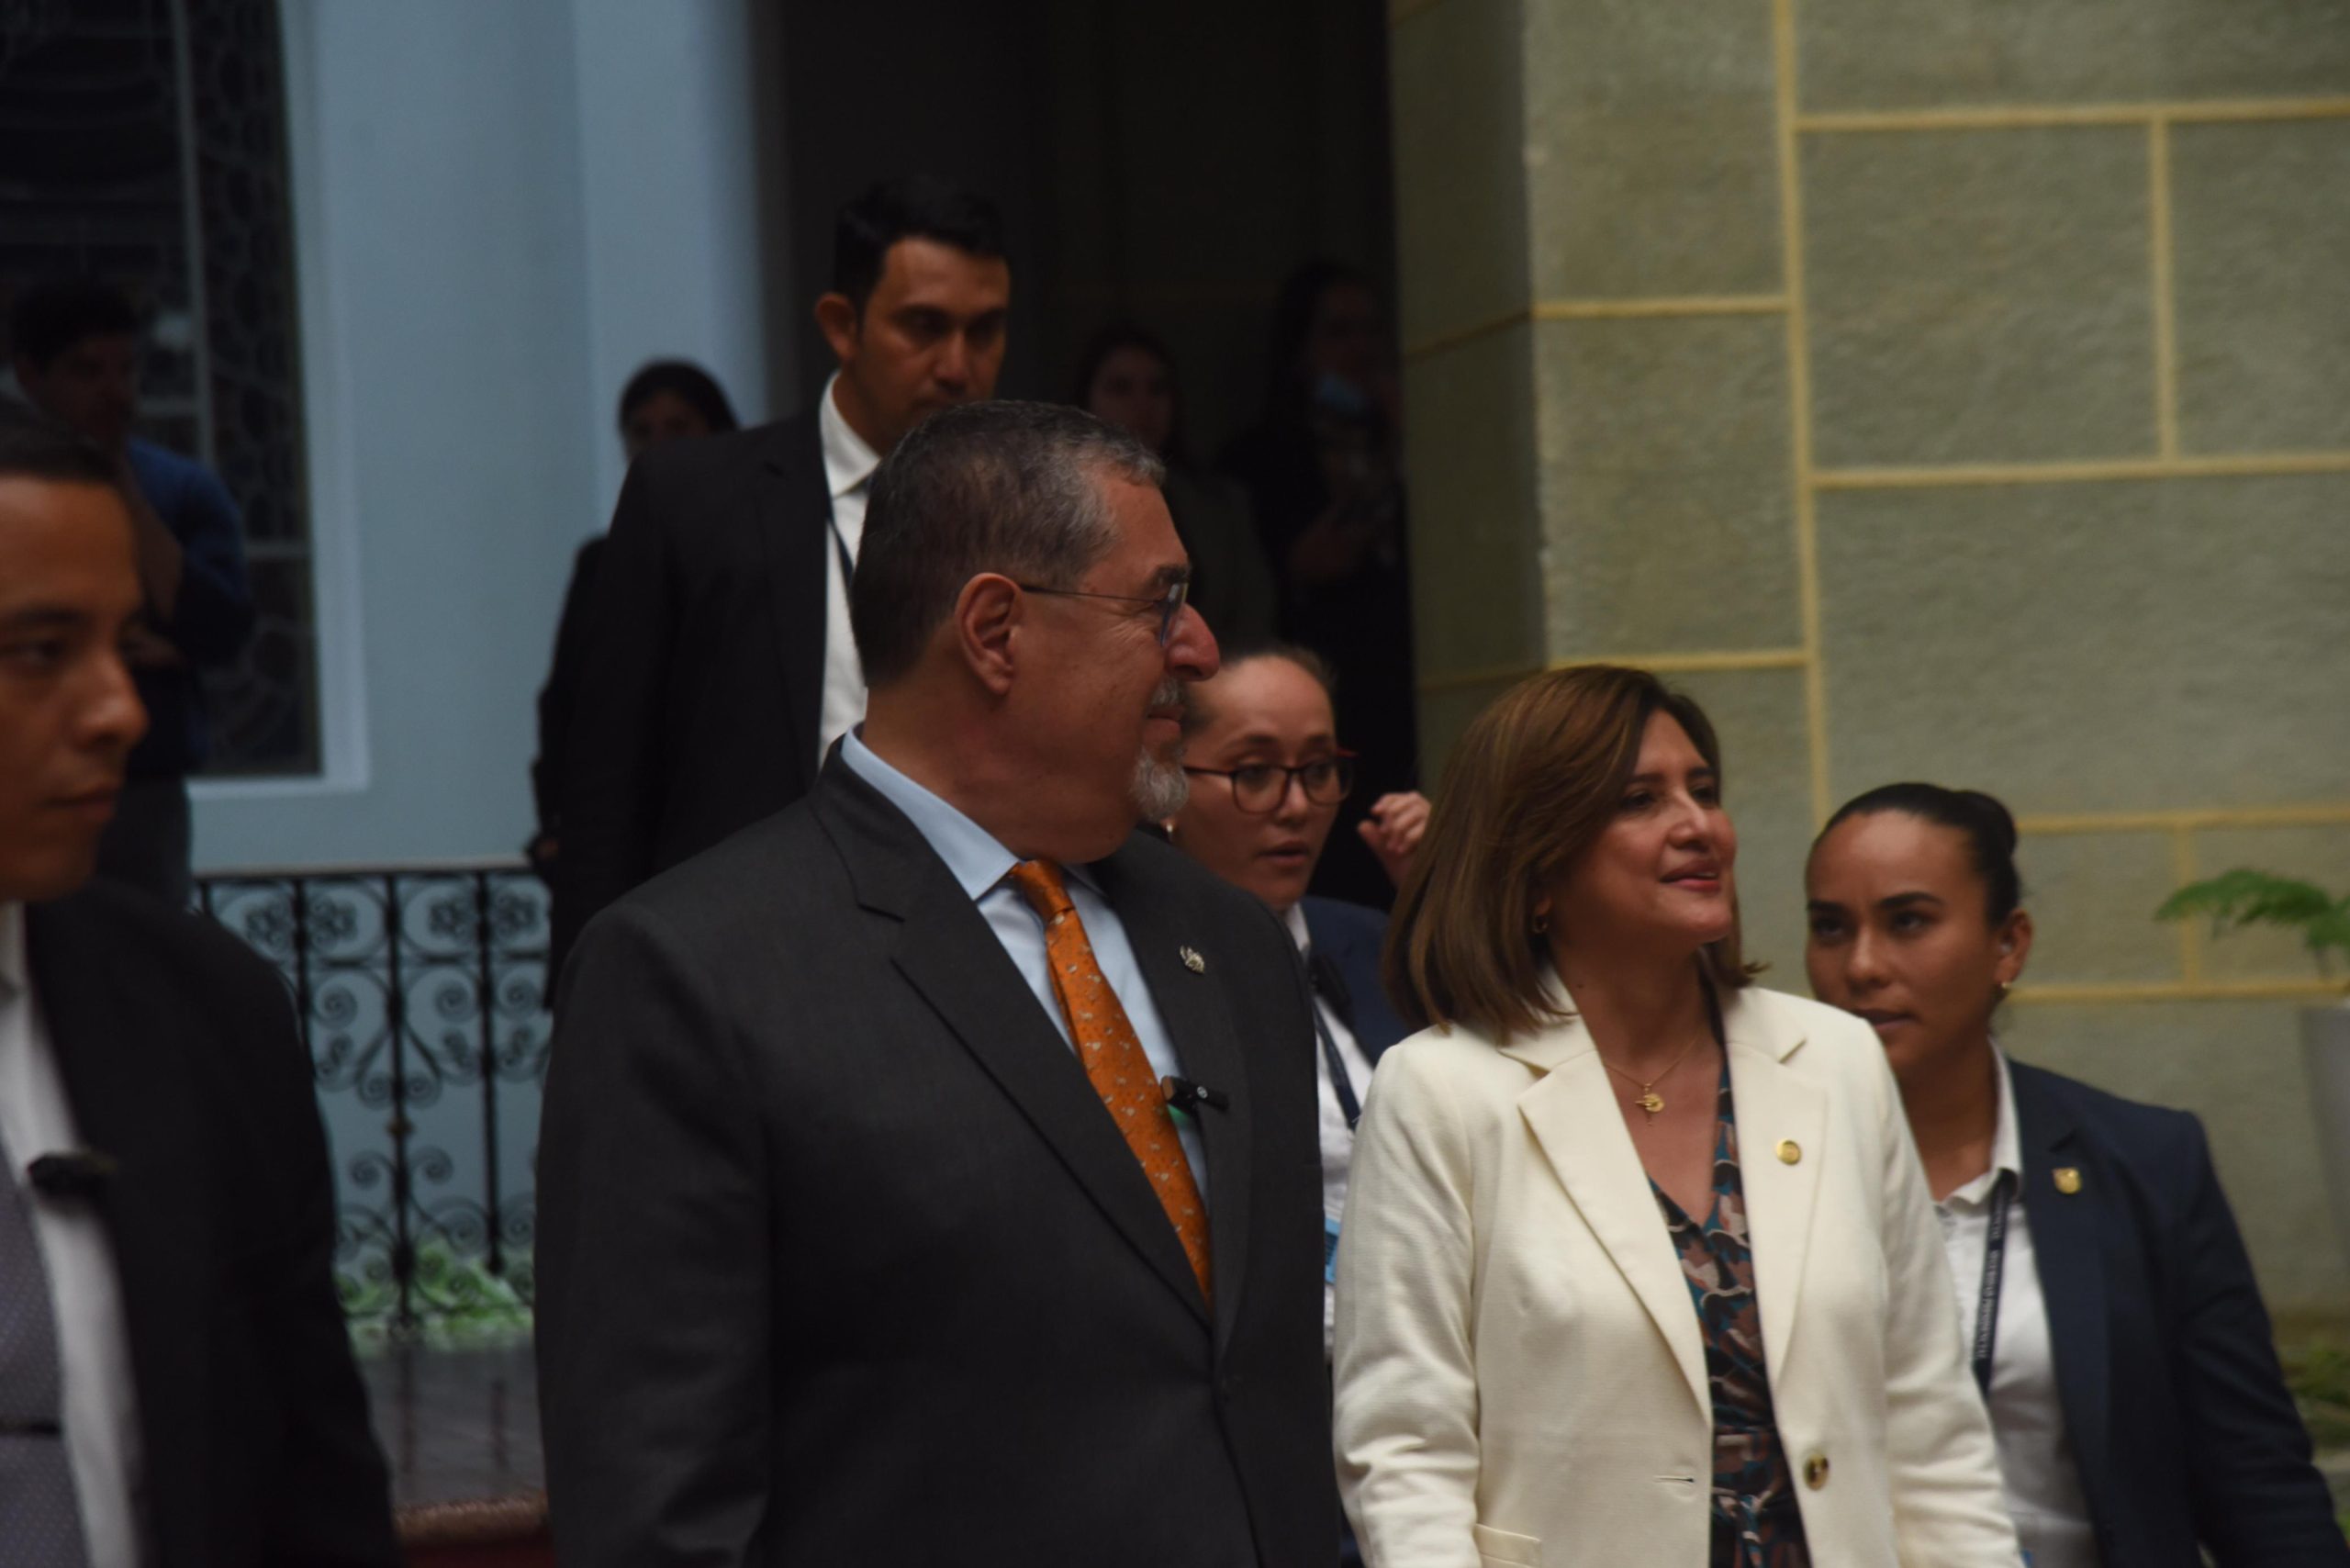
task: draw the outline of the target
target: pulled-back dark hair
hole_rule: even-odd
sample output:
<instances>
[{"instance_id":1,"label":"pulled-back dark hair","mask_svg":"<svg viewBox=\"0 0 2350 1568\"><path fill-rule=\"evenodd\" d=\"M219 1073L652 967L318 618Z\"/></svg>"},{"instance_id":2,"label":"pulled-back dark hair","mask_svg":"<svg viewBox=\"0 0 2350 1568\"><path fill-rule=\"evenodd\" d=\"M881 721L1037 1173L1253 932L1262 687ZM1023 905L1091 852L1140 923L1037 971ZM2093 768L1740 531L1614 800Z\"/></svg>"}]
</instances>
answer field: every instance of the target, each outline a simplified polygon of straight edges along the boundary
<instances>
[{"instance_id":1,"label":"pulled-back dark hair","mask_svg":"<svg viewBox=\"0 0 2350 1568\"><path fill-rule=\"evenodd\" d=\"M882 688L914 668L935 629L950 615L965 585L978 574L994 572L1041 588L1069 588L1115 543L1115 527L1098 476L1103 470L1136 484L1158 486L1166 472L1159 459L1133 436L1076 408L998 399L954 407L928 416L885 457L872 478L860 554L849 593L852 633L868 687Z\"/></svg>"},{"instance_id":2,"label":"pulled-back dark hair","mask_svg":"<svg viewBox=\"0 0 2350 1568\"><path fill-rule=\"evenodd\" d=\"M2015 857L2020 834L2011 813L2002 802L1987 793L1913 781L1877 786L1847 802L1832 815L1815 840L1814 848L1841 823L1850 818L1895 812L1957 832L1966 844L1969 858L1986 890L1986 919L1994 927L2002 924L2021 906L2022 886Z\"/></svg>"},{"instance_id":3,"label":"pulled-back dark hair","mask_svg":"<svg viewBox=\"0 0 2350 1568\"><path fill-rule=\"evenodd\" d=\"M1104 327L1090 341L1080 358L1071 403L1089 411L1095 381L1111 355L1125 350L1137 351L1158 361L1166 375L1174 409L1165 454L1170 460L1181 461L1181 398L1173 355L1160 338L1133 321L1115 321Z\"/></svg>"},{"instance_id":4,"label":"pulled-back dark hair","mask_svg":"<svg viewBox=\"0 0 2350 1568\"><path fill-rule=\"evenodd\" d=\"M44 371L61 354L89 337L137 334L142 326L138 312L121 290L93 278L53 278L31 286L18 297L10 314L11 351Z\"/></svg>"},{"instance_id":5,"label":"pulled-back dark hair","mask_svg":"<svg viewBox=\"0 0 2350 1568\"><path fill-rule=\"evenodd\" d=\"M913 174L877 183L841 208L836 219L832 287L853 301L860 315L880 277L890 248L908 237L937 241L977 258L996 259L1004 256L1002 222L996 206L983 196L928 174Z\"/></svg>"},{"instance_id":6,"label":"pulled-back dark hair","mask_svg":"<svg viewBox=\"0 0 2350 1568\"><path fill-rule=\"evenodd\" d=\"M669 359L651 361L639 369L625 385L619 399L618 422L624 431L630 416L644 403L665 392L677 396L700 416L711 434L736 430L740 423L722 386L707 371L688 360Z\"/></svg>"}]
</instances>

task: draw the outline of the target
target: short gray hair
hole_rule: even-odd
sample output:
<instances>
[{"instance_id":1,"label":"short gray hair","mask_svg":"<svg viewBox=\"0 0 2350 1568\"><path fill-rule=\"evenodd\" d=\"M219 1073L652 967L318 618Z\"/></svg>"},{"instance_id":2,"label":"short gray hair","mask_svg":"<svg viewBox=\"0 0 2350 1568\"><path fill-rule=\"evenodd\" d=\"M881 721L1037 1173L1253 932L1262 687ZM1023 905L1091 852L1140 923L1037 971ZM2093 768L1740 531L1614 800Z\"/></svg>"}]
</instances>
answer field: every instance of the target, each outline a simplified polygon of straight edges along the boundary
<instances>
[{"instance_id":1,"label":"short gray hair","mask_svg":"<svg viewBox=\"0 0 2350 1568\"><path fill-rule=\"evenodd\" d=\"M990 571L1042 588L1072 588L1115 543L1113 521L1097 478L1102 470L1136 484L1162 485L1165 465L1142 442L1085 412L1064 406L1005 400L959 406L933 414L904 437L874 474L850 599L852 632L868 687L883 687L911 671L971 577Z\"/></svg>"}]
</instances>

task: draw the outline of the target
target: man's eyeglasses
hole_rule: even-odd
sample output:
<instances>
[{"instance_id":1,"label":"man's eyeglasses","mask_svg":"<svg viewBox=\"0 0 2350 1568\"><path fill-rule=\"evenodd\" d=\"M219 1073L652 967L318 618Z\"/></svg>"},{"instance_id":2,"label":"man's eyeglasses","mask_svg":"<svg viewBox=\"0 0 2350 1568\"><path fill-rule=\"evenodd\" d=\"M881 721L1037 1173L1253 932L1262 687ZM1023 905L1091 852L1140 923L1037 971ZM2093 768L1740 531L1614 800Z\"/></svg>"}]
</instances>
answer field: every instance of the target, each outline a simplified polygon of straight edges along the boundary
<instances>
[{"instance_id":1,"label":"man's eyeglasses","mask_svg":"<svg viewBox=\"0 0 2350 1568\"><path fill-rule=\"evenodd\" d=\"M1354 754L1343 750L1331 756L1294 767L1269 764L1253 764L1232 769L1214 769L1186 766L1185 773L1226 778L1237 809L1253 813L1269 813L1278 810L1287 795L1292 778L1300 783L1309 802L1331 806L1345 800L1354 782Z\"/></svg>"},{"instance_id":2,"label":"man's eyeglasses","mask_svg":"<svg viewBox=\"0 0 2350 1568\"><path fill-rule=\"evenodd\" d=\"M1131 596L1049 588L1023 583L1014 584L1024 592L1046 596L1099 599L1130 604L1157 606L1159 611L1158 642L1163 647L1169 642L1174 625L1187 603L1190 585L1188 579L1174 581L1163 594L1153 596Z\"/></svg>"}]
</instances>

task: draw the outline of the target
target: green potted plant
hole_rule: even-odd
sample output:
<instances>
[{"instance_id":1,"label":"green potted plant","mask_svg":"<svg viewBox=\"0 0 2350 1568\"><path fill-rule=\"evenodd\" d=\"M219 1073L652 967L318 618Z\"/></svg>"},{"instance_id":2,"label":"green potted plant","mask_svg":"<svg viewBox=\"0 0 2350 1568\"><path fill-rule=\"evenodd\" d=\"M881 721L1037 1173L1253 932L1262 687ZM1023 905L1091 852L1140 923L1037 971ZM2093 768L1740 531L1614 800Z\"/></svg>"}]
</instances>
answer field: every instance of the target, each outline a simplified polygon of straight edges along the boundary
<instances>
[{"instance_id":1,"label":"green potted plant","mask_svg":"<svg viewBox=\"0 0 2350 1568\"><path fill-rule=\"evenodd\" d=\"M2159 920L2210 918L2215 935L2249 925L2272 925L2298 933L2324 980L2335 981L2335 961L2350 958L2350 897L2335 898L2312 883L2241 868L2178 889L2155 913ZM2338 1237L2350 1252L2350 985L2338 1002L2304 1008L2301 1020L2306 1070L2317 1115L2320 1143Z\"/></svg>"}]
</instances>

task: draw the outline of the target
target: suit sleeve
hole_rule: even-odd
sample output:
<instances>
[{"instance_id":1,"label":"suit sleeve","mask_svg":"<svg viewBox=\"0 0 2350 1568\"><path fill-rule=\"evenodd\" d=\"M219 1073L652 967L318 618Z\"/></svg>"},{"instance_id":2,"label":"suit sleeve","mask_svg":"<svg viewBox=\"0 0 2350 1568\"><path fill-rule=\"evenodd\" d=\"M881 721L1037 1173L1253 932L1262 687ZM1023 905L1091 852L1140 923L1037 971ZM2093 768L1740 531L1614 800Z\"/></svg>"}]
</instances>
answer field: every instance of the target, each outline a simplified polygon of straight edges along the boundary
<instances>
[{"instance_id":1,"label":"suit sleeve","mask_svg":"<svg viewBox=\"0 0 2350 1568\"><path fill-rule=\"evenodd\" d=\"M711 987L688 956L655 932L638 905L619 906L585 934L570 968L544 1102L540 1151L537 1334L543 1440L555 1546L565 1568L710 1568L750 1561L770 1495L771 1218L765 1143L731 1027L711 1004Z\"/></svg>"},{"instance_id":2,"label":"suit sleeve","mask_svg":"<svg viewBox=\"0 0 2350 1568\"><path fill-rule=\"evenodd\" d=\"M192 665L206 668L233 660L253 633L257 616L246 564L239 512L224 484L207 469L194 472L171 523L183 553L179 592L163 634Z\"/></svg>"},{"instance_id":3,"label":"suit sleeve","mask_svg":"<svg viewBox=\"0 0 2350 1568\"><path fill-rule=\"evenodd\" d=\"M333 1180L309 1062L281 982L259 965L230 1015L250 1020L262 1057L246 1087L266 1115L254 1169L269 1173L252 1194L255 1210L276 1217L243 1266L253 1281L254 1342L266 1355L285 1421L277 1442L284 1460L271 1517L265 1521L266 1563L291 1568L387 1568L402 1561L392 1524L386 1469L375 1438L332 1274L336 1233Z\"/></svg>"},{"instance_id":4,"label":"suit sleeve","mask_svg":"<svg viewBox=\"0 0 2350 1568\"><path fill-rule=\"evenodd\" d=\"M1874 1106L1882 1161L1882 1241L1887 1285L1885 1357L1886 1435L1897 1556L1904 1568L2014 1568L2021 1552L2005 1505L1991 1426L1966 1361L1966 1350L1953 1308L1947 1257L1922 1169L1889 1067L1872 1036L1860 1068Z\"/></svg>"},{"instance_id":5,"label":"suit sleeve","mask_svg":"<svg viewBox=\"0 0 2350 1568\"><path fill-rule=\"evenodd\" d=\"M2191 1481L2198 1535L2221 1568L2250 1568L2282 1563L2350 1566L2350 1555L2325 1483L2312 1465L2311 1442L2286 1385L2251 1264L2216 1172L2200 1123L2185 1116L2187 1138L2172 1167L2193 1173L2189 1202L2181 1227L2165 1249L2178 1272L2174 1363L2188 1444L2186 1471Z\"/></svg>"},{"instance_id":6,"label":"suit sleeve","mask_svg":"<svg viewBox=\"0 0 2350 1568\"><path fill-rule=\"evenodd\" d=\"M1368 1562L1426 1568L1479 1568L1473 1532L1481 1458L1475 1358L1472 1338L1474 1238L1471 1141L1433 1064L1409 1047L1390 1053L1382 1063L1358 1131L1337 1262L1334 1361L1336 1446L1341 1491Z\"/></svg>"},{"instance_id":7,"label":"suit sleeve","mask_svg":"<svg viewBox=\"0 0 2350 1568\"><path fill-rule=\"evenodd\" d=\"M549 973L558 974L565 956L590 917L651 874L653 830L659 812L659 712L675 637L675 597L669 553L641 462L629 470L592 588L555 803L563 845L554 888Z\"/></svg>"}]
</instances>

